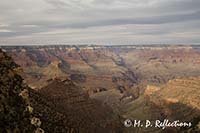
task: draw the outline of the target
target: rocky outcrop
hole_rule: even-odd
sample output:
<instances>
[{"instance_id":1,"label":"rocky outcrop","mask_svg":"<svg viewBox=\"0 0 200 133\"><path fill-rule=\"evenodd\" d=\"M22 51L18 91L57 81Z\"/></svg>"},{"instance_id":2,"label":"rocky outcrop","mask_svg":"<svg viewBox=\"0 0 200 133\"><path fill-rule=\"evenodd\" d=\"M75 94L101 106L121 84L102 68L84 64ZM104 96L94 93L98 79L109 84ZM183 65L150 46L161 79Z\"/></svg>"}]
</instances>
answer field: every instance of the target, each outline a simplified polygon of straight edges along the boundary
<instances>
[{"instance_id":1,"label":"rocky outcrop","mask_svg":"<svg viewBox=\"0 0 200 133\"><path fill-rule=\"evenodd\" d=\"M144 95L148 96L154 93L155 93L155 92L160 90L160 87L151 85L147 85L147 86L145 90Z\"/></svg>"},{"instance_id":2,"label":"rocky outcrop","mask_svg":"<svg viewBox=\"0 0 200 133\"><path fill-rule=\"evenodd\" d=\"M161 85L148 85L145 90L143 95L141 96L137 99L124 106L125 110L122 111L125 118L130 118L142 120L148 120L146 119L153 121L158 120L162 121L166 119L173 122L174 121L178 120L181 122L190 122L192 123L191 127L175 127L167 128L164 130L157 128L145 128L141 129L141 132L172 132L172 131L176 133L183 132L189 132L191 133L200 131L199 125L200 121L200 108L199 110L200 104L199 105L200 97L199 99L200 91L200 78L198 77L193 77L189 78L182 78L171 80L165 84ZM136 129L130 129L133 131Z\"/></svg>"},{"instance_id":3,"label":"rocky outcrop","mask_svg":"<svg viewBox=\"0 0 200 133\"><path fill-rule=\"evenodd\" d=\"M83 74L77 74L79 73L75 74L71 74L70 76L70 79L75 82L86 82L87 77Z\"/></svg>"},{"instance_id":4,"label":"rocky outcrop","mask_svg":"<svg viewBox=\"0 0 200 133\"><path fill-rule=\"evenodd\" d=\"M0 49L0 132L33 132L39 129L36 128L40 128L40 124L32 123L33 119L35 118L32 113L32 108L30 105L29 96L27 93L27 87L23 84L23 80L19 74L18 76L18 65L14 63L12 59L3 52ZM43 129L40 130L43 131Z\"/></svg>"},{"instance_id":5,"label":"rocky outcrop","mask_svg":"<svg viewBox=\"0 0 200 133\"><path fill-rule=\"evenodd\" d=\"M174 118L181 119L190 120L194 117L198 116L199 114L198 110L200 110L200 102L199 104L200 98L199 99L200 91L200 78L196 77L197 78L177 79L171 80L158 91L157 91L150 96L151 100L156 104L159 106L163 106L166 110L168 108L170 110L166 115L170 116ZM177 115L177 111L182 111L185 109L183 108L179 108L178 104L179 105L181 105L181 104L192 108L193 109L187 112L189 113L178 113ZM170 105L169 108L168 107L168 105ZM176 110L176 112L173 111Z\"/></svg>"}]
</instances>

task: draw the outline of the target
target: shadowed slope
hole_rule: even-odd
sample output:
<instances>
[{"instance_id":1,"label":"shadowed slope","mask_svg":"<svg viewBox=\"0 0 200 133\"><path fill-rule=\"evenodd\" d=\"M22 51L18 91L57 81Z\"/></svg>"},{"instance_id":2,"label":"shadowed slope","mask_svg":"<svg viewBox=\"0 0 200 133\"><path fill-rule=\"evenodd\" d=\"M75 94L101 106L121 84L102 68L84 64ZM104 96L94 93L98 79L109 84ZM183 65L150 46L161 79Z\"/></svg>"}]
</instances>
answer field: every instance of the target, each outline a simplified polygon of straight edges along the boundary
<instances>
[{"instance_id":1,"label":"shadowed slope","mask_svg":"<svg viewBox=\"0 0 200 133\"><path fill-rule=\"evenodd\" d=\"M79 87L75 85L72 81L68 80L62 80L56 79L52 81L46 86L39 91L44 97L53 102L57 111L62 113L66 115L68 118L70 125L75 129L73 130L84 132L111 132L115 131L116 132L120 132L121 129L120 124L119 117L116 116L108 106L103 106L100 102L90 99L88 95Z\"/></svg>"}]
</instances>

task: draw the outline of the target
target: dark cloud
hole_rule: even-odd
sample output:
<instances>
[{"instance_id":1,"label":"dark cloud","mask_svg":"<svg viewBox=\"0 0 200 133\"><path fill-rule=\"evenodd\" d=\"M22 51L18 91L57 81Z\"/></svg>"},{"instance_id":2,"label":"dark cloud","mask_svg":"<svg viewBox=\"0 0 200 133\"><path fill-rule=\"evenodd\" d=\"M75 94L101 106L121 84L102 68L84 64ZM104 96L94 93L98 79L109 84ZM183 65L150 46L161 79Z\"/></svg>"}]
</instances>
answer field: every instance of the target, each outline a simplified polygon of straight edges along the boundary
<instances>
[{"instance_id":1,"label":"dark cloud","mask_svg":"<svg viewBox=\"0 0 200 133\"><path fill-rule=\"evenodd\" d=\"M79 23L64 25L55 25L55 27L68 28L66 27L75 28L86 28L96 26L94 27L98 26L115 25L133 24L160 24L171 23L175 23L179 22L188 21L199 20L200 18L200 11L196 11L198 12L183 14L166 15L162 16L155 16L142 18L138 18L120 19L113 19L101 21L88 22L82 23L79 22Z\"/></svg>"}]
</instances>

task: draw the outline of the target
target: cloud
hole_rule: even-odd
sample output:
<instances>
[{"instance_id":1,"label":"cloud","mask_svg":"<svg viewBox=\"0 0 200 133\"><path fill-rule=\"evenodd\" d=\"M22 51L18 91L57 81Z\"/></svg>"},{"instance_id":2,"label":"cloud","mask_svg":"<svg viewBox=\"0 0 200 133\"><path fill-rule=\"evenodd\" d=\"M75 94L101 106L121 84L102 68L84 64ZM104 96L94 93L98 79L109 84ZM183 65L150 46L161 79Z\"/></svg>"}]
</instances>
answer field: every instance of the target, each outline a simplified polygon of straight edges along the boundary
<instances>
[{"instance_id":1,"label":"cloud","mask_svg":"<svg viewBox=\"0 0 200 133\"><path fill-rule=\"evenodd\" d=\"M170 42L174 42L197 43L199 39L200 27L200 8L199 10L200 0L123 0L33 0L14 0L16 1L8 0L0 0L0 41L2 40L7 43L19 43L17 42L30 43L40 41L45 43L46 41L57 42L75 42L79 43L90 42L94 42L111 43L116 44L116 42L140 42L140 40L146 40L145 42L163 43ZM184 36L179 33L185 33Z\"/></svg>"}]
</instances>

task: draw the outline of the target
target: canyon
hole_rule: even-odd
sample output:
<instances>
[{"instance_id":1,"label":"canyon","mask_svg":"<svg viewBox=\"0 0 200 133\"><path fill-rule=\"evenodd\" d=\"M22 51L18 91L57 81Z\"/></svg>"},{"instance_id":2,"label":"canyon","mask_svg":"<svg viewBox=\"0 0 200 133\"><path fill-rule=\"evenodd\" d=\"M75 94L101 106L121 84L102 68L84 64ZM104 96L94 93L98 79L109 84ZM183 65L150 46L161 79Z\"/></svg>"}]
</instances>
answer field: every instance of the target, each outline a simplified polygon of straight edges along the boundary
<instances>
[{"instance_id":1,"label":"canyon","mask_svg":"<svg viewBox=\"0 0 200 133\"><path fill-rule=\"evenodd\" d=\"M44 105L48 107L47 111L54 107L52 116L55 112L67 118L60 121L70 120L71 125L67 125L67 129L74 130L79 125L81 131L103 131L107 132L111 131L138 132L160 132L199 131L200 111L199 97L200 91L200 47L193 45L135 45L102 46L88 45L51 45L45 46L1 46L2 50L12 57L15 62L19 65L18 72L24 80L23 83L28 85L33 107L36 108L37 112L41 112ZM149 120L163 119L189 121L194 123L192 128L183 129L177 128L163 130L155 128L150 128L146 129L142 128L137 129L133 128L124 129L122 126L123 120L130 118L142 120L151 119ZM40 116L42 121L47 121L44 117L36 113L38 118ZM92 126L91 123L97 123ZM95 126L100 124L101 127ZM66 127L65 123L62 127Z\"/></svg>"}]
</instances>

